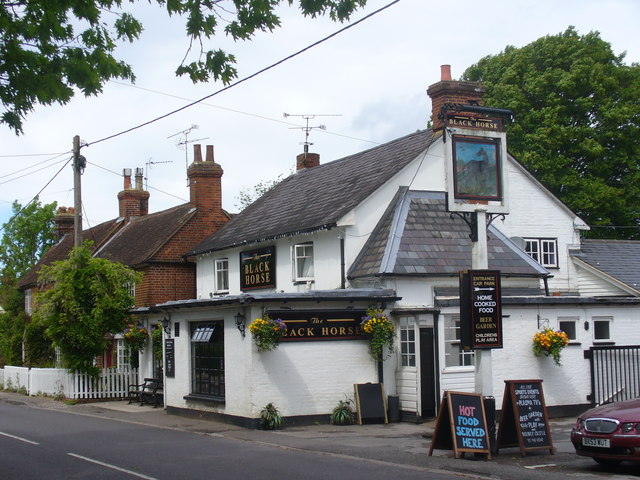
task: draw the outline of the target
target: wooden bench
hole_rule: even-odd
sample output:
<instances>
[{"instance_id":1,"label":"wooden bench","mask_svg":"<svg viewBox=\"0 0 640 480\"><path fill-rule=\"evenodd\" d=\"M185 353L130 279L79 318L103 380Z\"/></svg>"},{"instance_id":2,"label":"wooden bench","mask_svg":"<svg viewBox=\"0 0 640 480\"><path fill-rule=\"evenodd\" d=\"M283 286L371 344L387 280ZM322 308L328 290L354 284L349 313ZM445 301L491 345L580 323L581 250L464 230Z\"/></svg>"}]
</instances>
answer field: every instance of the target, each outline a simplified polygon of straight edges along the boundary
<instances>
[{"instance_id":1,"label":"wooden bench","mask_svg":"<svg viewBox=\"0 0 640 480\"><path fill-rule=\"evenodd\" d=\"M135 400L136 402L140 402L140 406L147 404L153 404L155 408L163 404L163 386L161 380L152 378L145 378L143 384L131 385L128 392L129 404Z\"/></svg>"}]
</instances>

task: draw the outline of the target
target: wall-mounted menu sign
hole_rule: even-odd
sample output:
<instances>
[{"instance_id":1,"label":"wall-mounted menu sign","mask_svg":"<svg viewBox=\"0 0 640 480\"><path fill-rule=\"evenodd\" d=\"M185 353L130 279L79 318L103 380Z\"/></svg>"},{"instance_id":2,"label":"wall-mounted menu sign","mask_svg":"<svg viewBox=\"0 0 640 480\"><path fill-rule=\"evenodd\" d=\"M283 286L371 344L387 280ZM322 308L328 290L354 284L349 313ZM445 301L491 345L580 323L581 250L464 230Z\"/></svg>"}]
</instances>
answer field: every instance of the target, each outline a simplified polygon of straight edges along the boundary
<instances>
[{"instance_id":1,"label":"wall-mounted menu sign","mask_svg":"<svg viewBox=\"0 0 640 480\"><path fill-rule=\"evenodd\" d=\"M343 309L341 310L271 310L267 312L271 318L283 320L287 327L287 331L281 341L341 340L359 340L367 338L362 332L360 324L366 312L365 310Z\"/></svg>"},{"instance_id":2,"label":"wall-mounted menu sign","mask_svg":"<svg viewBox=\"0 0 640 480\"><path fill-rule=\"evenodd\" d=\"M434 449L453 450L455 458L460 458L463 452L484 453L491 459L490 443L483 401L481 394L445 391L439 410L435 428L429 452L430 457Z\"/></svg>"},{"instance_id":3,"label":"wall-mounted menu sign","mask_svg":"<svg viewBox=\"0 0 640 480\"><path fill-rule=\"evenodd\" d=\"M242 291L263 288L274 288L276 284L276 280L275 247L271 246L263 249L241 252L240 255L240 287Z\"/></svg>"},{"instance_id":4,"label":"wall-mounted menu sign","mask_svg":"<svg viewBox=\"0 0 640 480\"><path fill-rule=\"evenodd\" d=\"M544 449L549 449L550 453L554 453L545 402L542 387L542 380L505 380L505 386L497 442L497 447L520 446L521 455L525 456L527 450Z\"/></svg>"},{"instance_id":5,"label":"wall-mounted menu sign","mask_svg":"<svg viewBox=\"0 0 640 480\"><path fill-rule=\"evenodd\" d=\"M174 339L165 339L165 373L166 377L172 378L175 377L175 358L174 343Z\"/></svg>"},{"instance_id":6,"label":"wall-mounted menu sign","mask_svg":"<svg viewBox=\"0 0 640 480\"><path fill-rule=\"evenodd\" d=\"M483 349L502 348L503 344L502 327L501 295L500 272L491 270L471 270L460 272L460 299L461 327L461 342L464 347L475 349Z\"/></svg>"}]
</instances>

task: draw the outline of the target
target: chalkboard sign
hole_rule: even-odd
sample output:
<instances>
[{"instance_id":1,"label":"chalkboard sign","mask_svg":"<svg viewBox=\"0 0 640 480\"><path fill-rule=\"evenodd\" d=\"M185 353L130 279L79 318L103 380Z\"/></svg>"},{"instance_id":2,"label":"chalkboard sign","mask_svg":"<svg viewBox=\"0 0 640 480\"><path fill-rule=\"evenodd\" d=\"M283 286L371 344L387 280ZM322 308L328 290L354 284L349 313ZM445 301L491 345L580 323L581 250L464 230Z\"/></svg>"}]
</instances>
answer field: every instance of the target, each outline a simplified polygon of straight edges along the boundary
<instances>
[{"instance_id":1,"label":"chalkboard sign","mask_svg":"<svg viewBox=\"0 0 640 480\"><path fill-rule=\"evenodd\" d=\"M368 423L388 423L386 400L383 383L367 383L365 384L354 384L354 390L356 403L358 422L359 424Z\"/></svg>"},{"instance_id":2,"label":"chalkboard sign","mask_svg":"<svg viewBox=\"0 0 640 480\"><path fill-rule=\"evenodd\" d=\"M554 452L542 386L542 380L506 380L497 440L497 447L519 446L522 456L526 455L526 450L548 449L552 455Z\"/></svg>"},{"instance_id":3,"label":"chalkboard sign","mask_svg":"<svg viewBox=\"0 0 640 480\"><path fill-rule=\"evenodd\" d=\"M439 410L434 433L429 452L430 457L434 449L454 450L455 458L459 458L465 452L486 453L491 460L489 436L483 402L481 394L445 391Z\"/></svg>"},{"instance_id":4,"label":"chalkboard sign","mask_svg":"<svg viewBox=\"0 0 640 480\"><path fill-rule=\"evenodd\" d=\"M166 377L170 377L171 378L175 377L175 360L174 343L174 339L165 339L165 373Z\"/></svg>"}]
</instances>

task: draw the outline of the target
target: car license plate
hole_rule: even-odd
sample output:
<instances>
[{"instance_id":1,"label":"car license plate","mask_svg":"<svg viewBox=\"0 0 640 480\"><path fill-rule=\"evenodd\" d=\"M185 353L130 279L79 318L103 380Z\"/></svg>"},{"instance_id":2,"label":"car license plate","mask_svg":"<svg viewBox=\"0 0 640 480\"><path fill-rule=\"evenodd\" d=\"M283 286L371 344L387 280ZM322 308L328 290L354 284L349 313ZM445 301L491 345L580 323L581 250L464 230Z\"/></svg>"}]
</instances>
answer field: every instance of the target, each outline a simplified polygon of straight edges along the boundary
<instances>
[{"instance_id":1,"label":"car license plate","mask_svg":"<svg viewBox=\"0 0 640 480\"><path fill-rule=\"evenodd\" d=\"M610 448L610 441L609 439L605 439L588 437L583 437L582 440L582 445L591 447Z\"/></svg>"}]
</instances>

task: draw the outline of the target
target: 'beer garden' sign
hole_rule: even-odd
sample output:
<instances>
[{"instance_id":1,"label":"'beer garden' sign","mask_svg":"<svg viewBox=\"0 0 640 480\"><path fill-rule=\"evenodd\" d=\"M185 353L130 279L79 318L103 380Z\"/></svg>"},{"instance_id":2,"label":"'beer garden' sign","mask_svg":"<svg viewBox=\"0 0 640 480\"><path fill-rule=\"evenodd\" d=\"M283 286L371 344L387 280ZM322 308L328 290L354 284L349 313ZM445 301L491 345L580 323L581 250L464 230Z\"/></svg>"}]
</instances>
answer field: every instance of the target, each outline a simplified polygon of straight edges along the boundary
<instances>
[{"instance_id":1,"label":"'beer garden' sign","mask_svg":"<svg viewBox=\"0 0 640 480\"><path fill-rule=\"evenodd\" d=\"M482 349L503 348L502 328L500 271L491 270L472 270L460 272L461 343L463 347L475 349Z\"/></svg>"}]
</instances>

